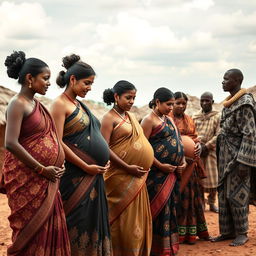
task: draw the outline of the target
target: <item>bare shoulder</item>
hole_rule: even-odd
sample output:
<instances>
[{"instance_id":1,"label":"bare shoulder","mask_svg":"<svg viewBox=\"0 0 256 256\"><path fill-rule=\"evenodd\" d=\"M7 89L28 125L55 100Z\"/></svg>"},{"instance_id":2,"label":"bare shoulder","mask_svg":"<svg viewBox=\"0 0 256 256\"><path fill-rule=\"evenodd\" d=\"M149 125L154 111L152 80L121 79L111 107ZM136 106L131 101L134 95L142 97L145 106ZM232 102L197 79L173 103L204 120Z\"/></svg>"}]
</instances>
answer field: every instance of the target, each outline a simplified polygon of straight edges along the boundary
<instances>
[{"instance_id":1,"label":"bare shoulder","mask_svg":"<svg viewBox=\"0 0 256 256\"><path fill-rule=\"evenodd\" d=\"M146 125L151 124L152 124L153 120L151 113L150 113L146 115L142 120L141 124L148 124Z\"/></svg>"},{"instance_id":2,"label":"bare shoulder","mask_svg":"<svg viewBox=\"0 0 256 256\"><path fill-rule=\"evenodd\" d=\"M6 122L8 119L8 123L13 122L15 122L17 125L22 120L24 116L25 116L29 113L28 106L28 102L22 97L17 96L19 95L15 95L10 101L7 107L5 115L6 118Z\"/></svg>"},{"instance_id":3,"label":"bare shoulder","mask_svg":"<svg viewBox=\"0 0 256 256\"><path fill-rule=\"evenodd\" d=\"M53 112L57 111L58 112L62 112L60 113L66 112L66 106L65 101L62 96L61 94L60 96L59 96L53 100L53 101L50 107L50 111Z\"/></svg>"},{"instance_id":4,"label":"bare shoulder","mask_svg":"<svg viewBox=\"0 0 256 256\"><path fill-rule=\"evenodd\" d=\"M58 106L62 107L65 106L65 102L61 94L60 96L59 96L53 100L51 106L53 106L56 107L54 106L60 107Z\"/></svg>"},{"instance_id":5,"label":"bare shoulder","mask_svg":"<svg viewBox=\"0 0 256 256\"><path fill-rule=\"evenodd\" d=\"M144 116L142 120L149 121L153 120L152 119L151 113L147 114L146 116Z\"/></svg>"},{"instance_id":6,"label":"bare shoulder","mask_svg":"<svg viewBox=\"0 0 256 256\"><path fill-rule=\"evenodd\" d=\"M110 110L104 114L102 119L102 123L107 124L109 124L112 123L110 124L114 123L114 118L111 110Z\"/></svg>"},{"instance_id":7,"label":"bare shoulder","mask_svg":"<svg viewBox=\"0 0 256 256\"><path fill-rule=\"evenodd\" d=\"M107 111L109 112L105 113L101 121L101 132L103 136L107 142L108 143L109 143L112 132L114 128L114 123L113 116L111 112L112 111Z\"/></svg>"},{"instance_id":8,"label":"bare shoulder","mask_svg":"<svg viewBox=\"0 0 256 256\"><path fill-rule=\"evenodd\" d=\"M20 97L17 96L19 95L14 95L16 96L12 97L9 103L7 108L7 112L16 110L16 111L20 112L24 112L26 105L26 101L24 101L24 99Z\"/></svg>"}]
</instances>

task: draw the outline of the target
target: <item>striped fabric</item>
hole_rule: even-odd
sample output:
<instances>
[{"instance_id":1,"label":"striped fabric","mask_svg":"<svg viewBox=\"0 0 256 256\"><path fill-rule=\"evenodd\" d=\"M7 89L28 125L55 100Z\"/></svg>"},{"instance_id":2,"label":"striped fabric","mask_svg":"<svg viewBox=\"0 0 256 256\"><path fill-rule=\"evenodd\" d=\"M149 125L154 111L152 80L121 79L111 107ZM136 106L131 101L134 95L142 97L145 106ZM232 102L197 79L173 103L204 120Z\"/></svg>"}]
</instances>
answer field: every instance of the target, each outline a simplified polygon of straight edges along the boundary
<instances>
[{"instance_id":1,"label":"striped fabric","mask_svg":"<svg viewBox=\"0 0 256 256\"><path fill-rule=\"evenodd\" d=\"M207 157L203 157L201 158L204 164L207 177L206 179L201 179L201 183L204 188L216 188L218 183L218 173L216 159L216 138L219 131L220 119L220 114L216 111L212 111L208 113L205 113L201 111L194 115L193 118L200 141L206 145L209 150L209 153Z\"/></svg>"}]
</instances>

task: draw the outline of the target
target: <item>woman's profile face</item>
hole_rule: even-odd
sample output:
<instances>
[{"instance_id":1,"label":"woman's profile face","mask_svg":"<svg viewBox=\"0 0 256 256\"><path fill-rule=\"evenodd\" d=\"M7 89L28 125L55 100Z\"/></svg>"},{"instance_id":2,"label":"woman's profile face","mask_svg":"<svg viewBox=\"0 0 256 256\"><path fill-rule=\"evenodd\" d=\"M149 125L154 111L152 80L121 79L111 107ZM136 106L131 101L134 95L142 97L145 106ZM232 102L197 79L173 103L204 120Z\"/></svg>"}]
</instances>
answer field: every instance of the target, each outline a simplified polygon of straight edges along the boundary
<instances>
[{"instance_id":1,"label":"woman's profile face","mask_svg":"<svg viewBox=\"0 0 256 256\"><path fill-rule=\"evenodd\" d=\"M169 99L168 101L162 102L157 102L157 107L159 112L163 115L167 115L172 111L175 99L173 98Z\"/></svg>"},{"instance_id":2,"label":"woman's profile face","mask_svg":"<svg viewBox=\"0 0 256 256\"><path fill-rule=\"evenodd\" d=\"M179 115L183 114L185 112L187 104L187 101L183 98L179 98L175 100L173 108L173 113Z\"/></svg>"},{"instance_id":3,"label":"woman's profile face","mask_svg":"<svg viewBox=\"0 0 256 256\"><path fill-rule=\"evenodd\" d=\"M75 78L75 82L73 88L74 93L78 96L82 98L84 98L86 95L91 89L91 87L94 81L95 77L93 74L92 76L86 77L88 78L84 78L77 80Z\"/></svg>"},{"instance_id":4,"label":"woman's profile face","mask_svg":"<svg viewBox=\"0 0 256 256\"><path fill-rule=\"evenodd\" d=\"M34 77L32 77L32 89L36 92L34 93L38 93L42 95L45 95L47 90L50 85L50 79L49 81L51 74L50 69L48 67L44 67L46 68L43 68L41 73L40 73Z\"/></svg>"},{"instance_id":5,"label":"woman's profile face","mask_svg":"<svg viewBox=\"0 0 256 256\"><path fill-rule=\"evenodd\" d=\"M115 96L116 102L119 108L123 110L124 111L129 111L131 108L133 106L136 95L136 90L129 90L127 91L121 95L120 96L118 95Z\"/></svg>"}]
</instances>

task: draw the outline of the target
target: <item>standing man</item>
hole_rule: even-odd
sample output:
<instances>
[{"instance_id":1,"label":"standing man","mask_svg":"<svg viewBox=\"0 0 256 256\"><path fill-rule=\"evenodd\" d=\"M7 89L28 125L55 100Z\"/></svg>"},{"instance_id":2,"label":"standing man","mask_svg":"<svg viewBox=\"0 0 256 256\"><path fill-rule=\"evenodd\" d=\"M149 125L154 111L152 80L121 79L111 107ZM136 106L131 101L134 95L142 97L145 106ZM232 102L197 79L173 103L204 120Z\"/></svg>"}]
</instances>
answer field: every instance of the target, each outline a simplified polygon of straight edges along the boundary
<instances>
[{"instance_id":1,"label":"standing man","mask_svg":"<svg viewBox=\"0 0 256 256\"><path fill-rule=\"evenodd\" d=\"M214 102L212 93L206 92L201 95L200 102L201 108L200 112L194 115L193 118L195 123L198 136L201 142L201 158L204 164L205 169L207 178L201 180L202 191L208 192L208 203L211 211L218 213L218 208L215 206L217 190L218 180L218 174L216 156L216 143L217 133L219 132L220 116L218 112L213 110L212 106ZM204 199L204 192L203 197Z\"/></svg>"},{"instance_id":2,"label":"standing man","mask_svg":"<svg viewBox=\"0 0 256 256\"><path fill-rule=\"evenodd\" d=\"M241 89L241 85L243 80L243 75L241 71L237 69L232 69L225 72L222 84L223 90L230 93L229 97L224 101L220 125L220 133L217 138L217 153L219 177L218 189L219 209L219 217L220 235L211 240L214 242L230 239L234 239L229 246L239 246L244 244L249 240L247 235L248 229L249 199L251 175L255 175L255 169L251 167L256 167L256 147L255 102L252 95L247 93L246 89Z\"/></svg>"}]
</instances>

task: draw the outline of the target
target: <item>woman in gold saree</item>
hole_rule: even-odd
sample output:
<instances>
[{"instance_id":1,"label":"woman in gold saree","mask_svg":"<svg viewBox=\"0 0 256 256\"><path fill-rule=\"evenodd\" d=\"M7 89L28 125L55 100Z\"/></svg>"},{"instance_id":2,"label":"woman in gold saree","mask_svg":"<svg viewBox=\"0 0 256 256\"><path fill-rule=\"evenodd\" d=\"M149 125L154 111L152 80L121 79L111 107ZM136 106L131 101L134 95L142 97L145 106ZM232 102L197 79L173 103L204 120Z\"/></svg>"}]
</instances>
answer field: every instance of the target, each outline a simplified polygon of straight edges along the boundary
<instances>
[{"instance_id":1,"label":"woman in gold saree","mask_svg":"<svg viewBox=\"0 0 256 256\"><path fill-rule=\"evenodd\" d=\"M103 116L101 131L103 135L109 144L111 150L110 157L111 162L110 167L105 174L106 191L109 208L109 215L114 256L146 256L150 255L152 236L152 222L148 195L146 185L146 181L149 169L153 162L153 149L144 135L143 131L138 122L132 114L128 112L133 105L136 94L136 90L135 86L127 81L122 80L116 83L113 89L106 89L103 96L104 102L108 104L115 103L113 108Z\"/></svg>"},{"instance_id":2,"label":"woman in gold saree","mask_svg":"<svg viewBox=\"0 0 256 256\"><path fill-rule=\"evenodd\" d=\"M7 57L5 63L9 77L17 79L21 86L20 92L11 99L7 109L7 123L5 139L6 152L3 167L3 173L4 187L7 195L11 213L9 217L10 225L13 231L12 236L12 244L7 251L7 256L66 256L70 255L70 247L64 211L59 190L59 179L63 174L64 153L57 135L53 120L47 110L34 97L35 93L45 94L49 85L50 71L46 63L36 58L32 58L26 59L24 53L20 51L14 53Z\"/></svg>"}]
</instances>

